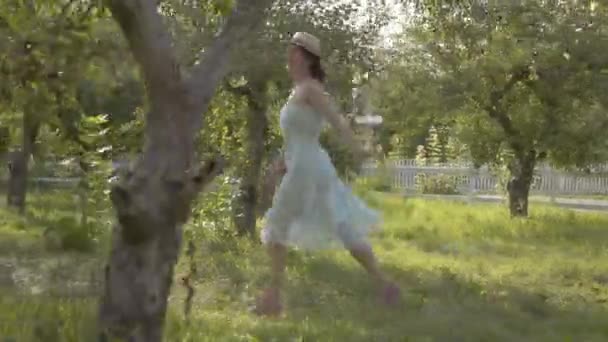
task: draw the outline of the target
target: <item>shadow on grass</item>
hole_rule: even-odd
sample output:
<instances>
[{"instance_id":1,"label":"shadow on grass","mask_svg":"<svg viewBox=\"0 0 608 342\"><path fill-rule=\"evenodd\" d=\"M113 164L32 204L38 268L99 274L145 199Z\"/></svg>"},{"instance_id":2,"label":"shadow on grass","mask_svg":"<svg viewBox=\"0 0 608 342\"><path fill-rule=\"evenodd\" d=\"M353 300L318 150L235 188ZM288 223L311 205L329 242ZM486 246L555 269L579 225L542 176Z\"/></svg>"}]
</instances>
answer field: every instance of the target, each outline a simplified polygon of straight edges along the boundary
<instances>
[{"instance_id":1,"label":"shadow on grass","mask_svg":"<svg viewBox=\"0 0 608 342\"><path fill-rule=\"evenodd\" d=\"M261 281L260 277L252 274L235 274L233 269L220 267L210 281L223 273L227 278L222 286L214 282L212 292L206 292L204 287L198 287L195 319L187 323L180 312L181 303L174 298L167 327L167 341L506 341L554 341L558 340L589 341L605 341L608 337L608 328L605 324L606 305L583 301L578 304L565 304L558 298L507 283L493 284L474 279L468 279L445 268L405 270L388 264L388 272L404 289L404 301L394 307L388 308L377 302L376 290L363 271L351 260L321 256L299 256L291 257L291 269L287 290L287 309L285 317L277 320L256 317L247 312L247 302L240 297L250 285ZM1 336L34 336L31 329L36 329L38 338L31 341L81 341L90 334L94 321L94 299L75 296L4 296L0 296ZM203 296L212 296L210 303L202 301ZM250 281L243 283L242 278L248 276ZM226 291L218 288L224 286Z\"/></svg>"},{"instance_id":2,"label":"shadow on grass","mask_svg":"<svg viewBox=\"0 0 608 342\"><path fill-rule=\"evenodd\" d=\"M587 288L575 288L581 276L572 274L572 285L548 278L508 278L515 272L506 272L507 277L489 277L473 272L458 272L445 266L433 267L431 263L413 266L396 258L430 258L434 255L409 251L399 252L410 244L425 247L424 251L437 251L448 242L459 241L464 245L487 241L488 248L473 256L454 256L444 253L440 261L448 265L448 260L470 268L476 258L492 258L493 240L508 242L511 249L538 249L548 252L558 262L568 262L569 249L599 249L605 243L603 227L608 227L601 217L540 210L528 221L510 220L500 209L476 206L429 204L419 202L390 199L375 204L387 212L387 229L377 235L379 243L395 264L387 265L388 272L404 289L404 301L393 308L386 308L377 301L376 289L360 268L344 253L290 253L286 317L280 320L260 319L247 312L253 297L267 281L262 275L266 272L267 261L261 246L222 238L206 241L197 261L199 274L194 316L189 325L181 316L180 288L175 282L166 341L513 341L608 341L608 329L605 324L607 287L599 283ZM73 293L69 299L58 299L52 296L29 296L0 303L1 319L22 329L18 331L10 327L0 328L0 336L28 336L23 321L62 322L62 341L83 341L94 318L90 299L77 299ZM526 265L515 254L508 262L531 273L548 271L534 262L540 253L525 254ZM528 286L527 281L548 281L544 286ZM81 271L67 267L60 277Z\"/></svg>"},{"instance_id":3,"label":"shadow on grass","mask_svg":"<svg viewBox=\"0 0 608 342\"><path fill-rule=\"evenodd\" d=\"M376 292L363 272L353 267L345 267L324 258L315 258L301 265L302 272L290 280L287 319L281 324L275 325L264 323L253 327L252 334L262 340L303 338L307 340L358 341L402 341L411 338L418 340L426 338L430 341L451 341L494 340L508 341L521 340L547 341L568 338L575 340L600 340L608 338L608 328L604 323L607 312L606 307L593 302L577 306L559 304L559 298L551 298L542 293L534 293L508 284L494 285L463 279L446 269L431 272L420 270L405 271L396 267L389 268L390 273L404 289L404 301L394 308L386 308L377 301Z\"/></svg>"}]
</instances>

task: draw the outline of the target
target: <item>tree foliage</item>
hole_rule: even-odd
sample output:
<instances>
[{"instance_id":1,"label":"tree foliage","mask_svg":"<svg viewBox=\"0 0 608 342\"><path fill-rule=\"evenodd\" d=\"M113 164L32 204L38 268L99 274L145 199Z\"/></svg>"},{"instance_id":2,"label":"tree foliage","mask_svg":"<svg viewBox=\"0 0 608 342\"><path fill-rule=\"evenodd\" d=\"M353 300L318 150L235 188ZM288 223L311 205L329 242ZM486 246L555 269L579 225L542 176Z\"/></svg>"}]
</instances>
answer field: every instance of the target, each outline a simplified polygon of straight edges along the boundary
<instances>
[{"instance_id":1,"label":"tree foliage","mask_svg":"<svg viewBox=\"0 0 608 342\"><path fill-rule=\"evenodd\" d=\"M13 150L9 159L10 171L8 202L24 210L30 156L35 153L40 130L46 125L55 130L60 131L65 138L77 141L77 123L84 114L78 100L78 86L82 81L83 75L89 74L97 64L102 63L115 51L115 40L106 39L110 33L105 27L103 21L108 19L96 1L44 1L40 2L11 0L3 2L0 6L0 33L2 31L0 61L0 71L4 77L0 89L0 114L4 122L11 123L9 133L9 144ZM96 38L94 34L99 34L102 39Z\"/></svg>"},{"instance_id":2,"label":"tree foliage","mask_svg":"<svg viewBox=\"0 0 608 342\"><path fill-rule=\"evenodd\" d=\"M439 5L434 2L423 2L408 32L412 44L404 49L413 55L393 68L412 67L394 75L387 75L389 87L402 81L403 99L390 95L385 102L395 99L389 106L390 110L407 111L397 121L406 125L414 120L448 123L454 127L461 141L468 146L471 156L477 165L504 160L511 173L510 192L512 214L526 215L528 193L534 167L539 160L547 159L559 166L582 166L605 159L605 140L600 133L608 127L605 96L608 77L608 59L602 51L606 48L606 6L592 1L585 4L565 2L487 3L454 2L449 5ZM408 95L416 92L425 96L414 98Z\"/></svg>"}]
</instances>

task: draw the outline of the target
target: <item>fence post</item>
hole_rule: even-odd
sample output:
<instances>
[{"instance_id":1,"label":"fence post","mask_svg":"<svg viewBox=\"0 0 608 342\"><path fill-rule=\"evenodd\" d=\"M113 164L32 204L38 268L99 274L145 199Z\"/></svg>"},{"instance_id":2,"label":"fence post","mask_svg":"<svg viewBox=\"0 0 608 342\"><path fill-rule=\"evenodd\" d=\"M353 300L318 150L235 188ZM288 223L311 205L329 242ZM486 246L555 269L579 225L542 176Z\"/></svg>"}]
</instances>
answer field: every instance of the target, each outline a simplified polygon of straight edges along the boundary
<instances>
[{"instance_id":1,"label":"fence post","mask_svg":"<svg viewBox=\"0 0 608 342\"><path fill-rule=\"evenodd\" d=\"M555 182L555 174L549 166L545 165L545 166L542 173L542 183L546 180L550 180L550 190L549 188L550 201L551 205L556 203L556 195L559 191L556 186L553 185L557 182Z\"/></svg>"},{"instance_id":2,"label":"fence post","mask_svg":"<svg viewBox=\"0 0 608 342\"><path fill-rule=\"evenodd\" d=\"M467 201L468 203L472 203L474 202L475 190L475 183L477 175L477 170L473 166L469 166L468 169L468 182Z\"/></svg>"}]
</instances>

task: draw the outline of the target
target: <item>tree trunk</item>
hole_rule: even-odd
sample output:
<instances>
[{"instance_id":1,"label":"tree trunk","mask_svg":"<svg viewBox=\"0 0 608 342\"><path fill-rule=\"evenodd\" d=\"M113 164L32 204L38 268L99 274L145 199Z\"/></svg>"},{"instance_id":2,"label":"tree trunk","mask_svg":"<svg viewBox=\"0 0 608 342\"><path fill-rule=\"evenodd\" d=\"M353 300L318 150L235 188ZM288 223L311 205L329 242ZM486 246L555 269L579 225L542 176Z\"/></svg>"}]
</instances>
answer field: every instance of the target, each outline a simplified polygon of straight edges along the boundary
<instances>
[{"instance_id":1,"label":"tree trunk","mask_svg":"<svg viewBox=\"0 0 608 342\"><path fill-rule=\"evenodd\" d=\"M28 167L28 161L29 159L23 149L20 149L9 153L8 169L9 173L7 188L7 206L18 209L20 213L25 213L25 205L27 189Z\"/></svg>"},{"instance_id":2,"label":"tree trunk","mask_svg":"<svg viewBox=\"0 0 608 342\"><path fill-rule=\"evenodd\" d=\"M10 131L8 127L4 126L0 126L0 154L4 154L8 152L8 148L10 144Z\"/></svg>"},{"instance_id":3,"label":"tree trunk","mask_svg":"<svg viewBox=\"0 0 608 342\"><path fill-rule=\"evenodd\" d=\"M79 174L80 178L77 189L80 207L81 216L80 219L80 225L83 229L88 226L89 207L89 198L88 196L90 189L88 180L87 175L90 170L89 166L84 159L83 156L84 153L81 153L78 160L79 168Z\"/></svg>"},{"instance_id":4,"label":"tree trunk","mask_svg":"<svg viewBox=\"0 0 608 342\"><path fill-rule=\"evenodd\" d=\"M190 206L197 195L222 169L222 163L216 159L206 162L199 168L195 162L195 139L202 126L202 114L206 112L217 85L228 71L231 53L239 43L263 21L265 12L272 0L239 0L220 33L211 45L205 49L200 62L192 71L189 78L184 77L175 57L170 36L156 7L157 1L139 0L108 0L107 4L127 39L134 57L140 65L145 80L150 110L146 117L145 142L142 157L126 170L119 171L119 181L112 186L110 195L117 215L117 221L112 233L112 245L108 263L105 268L105 283L99 309L99 340L105 341L114 340L142 342L161 342L163 335L163 329L174 270L180 251L183 226L190 216Z\"/></svg>"},{"instance_id":5,"label":"tree trunk","mask_svg":"<svg viewBox=\"0 0 608 342\"><path fill-rule=\"evenodd\" d=\"M509 209L512 217L527 217L528 215L529 194L536 162L536 154L533 150L524 155L517 156L509 163L509 169L511 177L507 185L507 187L509 198Z\"/></svg>"},{"instance_id":6,"label":"tree trunk","mask_svg":"<svg viewBox=\"0 0 608 342\"><path fill-rule=\"evenodd\" d=\"M489 97L489 103L486 109L488 115L500 125L515 156L508 166L511 177L507 185L510 212L512 217L527 217L528 213L528 196L537 156L536 151L532 150L527 151L521 132L517 130L511 119L507 113L508 105L502 104L504 97L520 82L524 81L530 77L530 70L528 66L516 66L512 71L510 76L502 88L491 90ZM484 101L476 99L479 103L483 103Z\"/></svg>"},{"instance_id":7,"label":"tree trunk","mask_svg":"<svg viewBox=\"0 0 608 342\"><path fill-rule=\"evenodd\" d=\"M241 171L242 181L240 185L240 193L238 209L240 211L235 221L238 235L243 236L247 235L251 237L255 237L257 217L257 207L260 195L259 193L261 180L262 166L264 155L268 124L268 120L266 115L267 105L265 90L265 86L258 86L247 95L248 110L246 122L247 128L247 155L246 160Z\"/></svg>"},{"instance_id":8,"label":"tree trunk","mask_svg":"<svg viewBox=\"0 0 608 342\"><path fill-rule=\"evenodd\" d=\"M22 123L22 145L20 150L14 151L9 154L8 168L9 174L7 193L7 206L18 209L21 214L25 213L26 205L29 160L33 152L35 142L39 129L39 125L33 122L30 115L24 113Z\"/></svg>"}]
</instances>

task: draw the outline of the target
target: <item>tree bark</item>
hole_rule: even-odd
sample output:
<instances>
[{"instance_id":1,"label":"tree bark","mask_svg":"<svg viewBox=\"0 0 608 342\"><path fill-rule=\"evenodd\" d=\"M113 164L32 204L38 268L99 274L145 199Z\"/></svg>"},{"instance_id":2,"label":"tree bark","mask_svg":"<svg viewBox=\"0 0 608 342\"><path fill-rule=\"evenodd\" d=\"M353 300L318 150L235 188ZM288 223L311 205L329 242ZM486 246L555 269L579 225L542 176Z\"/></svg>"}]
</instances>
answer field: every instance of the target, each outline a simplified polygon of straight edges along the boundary
<instances>
[{"instance_id":1,"label":"tree bark","mask_svg":"<svg viewBox=\"0 0 608 342\"><path fill-rule=\"evenodd\" d=\"M7 193L7 205L17 209L21 214L25 214L27 192L29 160L33 152L35 141L39 131L39 125L32 119L31 115L24 113L22 123L22 143L20 149L9 154L8 166L9 175Z\"/></svg>"},{"instance_id":2,"label":"tree bark","mask_svg":"<svg viewBox=\"0 0 608 342\"><path fill-rule=\"evenodd\" d=\"M255 237L258 210L257 209L260 197L260 188L262 172L262 167L264 156L268 125L268 120L266 115L268 108L268 104L266 96L266 83L253 83L249 86L234 88L230 88L233 92L245 97L247 101L247 108L246 125L247 129L246 152L246 159L240 172L241 176L240 193L238 197L234 222L239 236L244 236Z\"/></svg>"},{"instance_id":3,"label":"tree bark","mask_svg":"<svg viewBox=\"0 0 608 342\"><path fill-rule=\"evenodd\" d=\"M0 126L0 154L2 154L7 153L10 142L10 131L8 127L4 126Z\"/></svg>"},{"instance_id":4,"label":"tree bark","mask_svg":"<svg viewBox=\"0 0 608 342\"><path fill-rule=\"evenodd\" d=\"M537 153L533 150L526 151L527 146L522 136L521 132L517 130L511 119L507 114L507 105L503 105L502 102L506 95L519 83L528 80L530 75L530 70L528 66L516 66L512 71L504 86L500 89L490 91L489 103L486 109L489 116L499 124L503 131L510 147L515 155L508 167L511 177L507 185L507 189L509 197L509 209L512 217L528 217L528 212L529 192L536 163Z\"/></svg>"},{"instance_id":5,"label":"tree bark","mask_svg":"<svg viewBox=\"0 0 608 342\"><path fill-rule=\"evenodd\" d=\"M21 214L25 212L25 205L27 189L28 167L28 159L29 159L23 149L20 150L9 152L8 168L9 174L7 189L7 205L18 210Z\"/></svg>"},{"instance_id":6,"label":"tree bark","mask_svg":"<svg viewBox=\"0 0 608 342\"><path fill-rule=\"evenodd\" d=\"M242 212L237 229L238 235L243 236L247 235L254 239L257 217L257 208L259 197L260 182L262 174L262 163L264 159L264 144L266 140L268 121L266 114L268 107L266 100L265 87L261 87L258 91L253 91L251 96L248 97L247 130L247 160L243 169L242 175L240 205Z\"/></svg>"},{"instance_id":7,"label":"tree bark","mask_svg":"<svg viewBox=\"0 0 608 342\"><path fill-rule=\"evenodd\" d=\"M202 126L202 114L206 112L217 85L227 72L231 54L249 32L253 32L263 21L265 12L273 0L241 0L237 1L221 32L201 57L201 61L191 72L189 78L184 76L175 58L170 37L156 8L156 1L142 0L108 0L108 5L129 43L136 61L140 64L146 85L150 109L146 117L145 138L143 155L126 170L121 169L119 179L112 187L110 196L118 218L112 233L112 246L105 270L105 285L99 308L99 340L109 341L112 337L122 341L157 342L162 340L164 323L175 265L179 256L183 226L189 219L191 202L198 194L222 169L222 160L210 160L199 166L195 161L195 139Z\"/></svg>"},{"instance_id":8,"label":"tree bark","mask_svg":"<svg viewBox=\"0 0 608 342\"><path fill-rule=\"evenodd\" d=\"M528 217L529 196L530 188L533 178L537 155L535 151L531 151L526 154L519 154L509 163L509 169L511 177L507 185L510 215L513 217Z\"/></svg>"}]
</instances>

